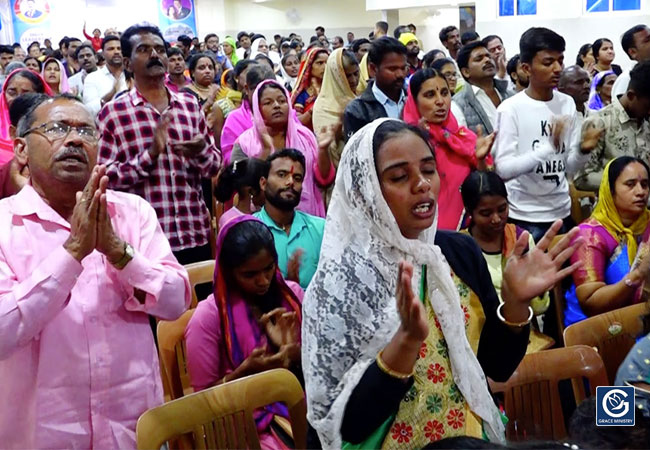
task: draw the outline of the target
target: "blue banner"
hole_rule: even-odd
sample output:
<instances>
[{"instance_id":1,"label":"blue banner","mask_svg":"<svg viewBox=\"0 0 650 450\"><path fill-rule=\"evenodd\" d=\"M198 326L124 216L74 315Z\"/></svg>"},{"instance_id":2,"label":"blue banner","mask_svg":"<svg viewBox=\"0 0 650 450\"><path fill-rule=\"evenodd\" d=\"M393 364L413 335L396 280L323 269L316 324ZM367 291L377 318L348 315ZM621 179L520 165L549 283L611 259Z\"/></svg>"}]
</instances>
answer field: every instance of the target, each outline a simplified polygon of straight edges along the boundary
<instances>
[{"instance_id":1,"label":"blue banner","mask_svg":"<svg viewBox=\"0 0 650 450\"><path fill-rule=\"evenodd\" d=\"M159 24L166 41L171 42L175 42L180 35L187 35L191 37L197 36L196 29L194 2L193 0L158 0L159 16Z\"/></svg>"},{"instance_id":2,"label":"blue banner","mask_svg":"<svg viewBox=\"0 0 650 450\"><path fill-rule=\"evenodd\" d=\"M17 0L13 1L12 16L15 37L16 41L20 43L25 50L31 42L37 41L42 44L45 38L50 38L50 12L51 14L50 2L43 0Z\"/></svg>"}]
</instances>

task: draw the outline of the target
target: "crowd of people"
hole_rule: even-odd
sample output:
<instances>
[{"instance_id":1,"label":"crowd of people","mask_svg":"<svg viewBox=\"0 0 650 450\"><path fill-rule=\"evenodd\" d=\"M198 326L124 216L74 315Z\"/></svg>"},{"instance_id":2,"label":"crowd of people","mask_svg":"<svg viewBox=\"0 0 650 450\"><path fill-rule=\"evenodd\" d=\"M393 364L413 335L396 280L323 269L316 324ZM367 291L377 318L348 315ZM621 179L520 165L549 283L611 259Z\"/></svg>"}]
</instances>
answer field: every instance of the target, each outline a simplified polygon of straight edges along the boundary
<instances>
[{"instance_id":1,"label":"crowd of people","mask_svg":"<svg viewBox=\"0 0 650 450\"><path fill-rule=\"evenodd\" d=\"M641 24L623 32L620 43L635 67L625 72L616 64L612 41L604 37L581 47L574 65L565 64L565 39L555 31L537 26L522 33L517 54L508 60L502 38L445 27L438 34L443 49L424 50L415 25L397 26L390 36L387 22L378 22L368 38L328 37L320 26L308 42L297 34L268 36L242 31L235 36L206 35L203 41L184 35L169 43L154 24L137 24L123 31L95 29L85 40L65 37L54 50L50 41L0 47L0 223L0 347L0 443L6 448L134 448L137 417L164 401L156 348L155 320L176 320L190 306L191 288L184 264L214 260L214 282L196 308L185 331L189 378L196 392L280 366L293 371L306 389L310 448L422 448L444 439L466 437L454 445L479 445L470 438L505 446L504 418L486 380L506 381L539 340L558 338L551 324L560 313L566 326L646 299L644 286L650 275L650 27ZM641 359L650 352L648 328L619 371L618 383L650 383L650 366ZM286 407L274 403L254 414L262 448L287 448L286 437L272 424L275 415L288 417ZM572 444L592 446L597 443L593 401L580 406L572 419ZM603 438L609 447L650 442L649 393L634 431L621 442ZM572 189L594 192L598 201L581 224L572 219ZM551 309L549 290L565 280L564 311Z\"/></svg>"}]
</instances>

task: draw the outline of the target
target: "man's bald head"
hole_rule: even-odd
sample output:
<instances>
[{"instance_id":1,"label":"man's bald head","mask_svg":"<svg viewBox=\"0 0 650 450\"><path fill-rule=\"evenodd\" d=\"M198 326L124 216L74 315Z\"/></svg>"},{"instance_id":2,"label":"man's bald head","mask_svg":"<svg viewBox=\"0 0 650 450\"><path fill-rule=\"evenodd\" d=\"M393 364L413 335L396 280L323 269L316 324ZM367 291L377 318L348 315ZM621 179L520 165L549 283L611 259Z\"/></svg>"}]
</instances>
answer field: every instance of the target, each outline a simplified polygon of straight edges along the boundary
<instances>
[{"instance_id":1,"label":"man's bald head","mask_svg":"<svg viewBox=\"0 0 650 450\"><path fill-rule=\"evenodd\" d=\"M576 65L568 66L562 71L558 85L558 90L570 96L574 99L576 106L585 104L584 103L588 100L590 91L590 78L588 72L584 69Z\"/></svg>"}]
</instances>

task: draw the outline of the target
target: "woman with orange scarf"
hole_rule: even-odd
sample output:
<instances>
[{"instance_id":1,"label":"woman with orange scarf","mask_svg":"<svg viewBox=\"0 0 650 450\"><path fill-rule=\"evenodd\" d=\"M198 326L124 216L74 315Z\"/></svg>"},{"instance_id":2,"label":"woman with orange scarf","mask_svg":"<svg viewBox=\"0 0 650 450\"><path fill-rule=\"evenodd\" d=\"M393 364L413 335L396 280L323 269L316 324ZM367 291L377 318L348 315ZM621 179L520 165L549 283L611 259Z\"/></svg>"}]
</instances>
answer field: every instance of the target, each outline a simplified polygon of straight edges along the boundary
<instances>
[{"instance_id":1,"label":"woman with orange scarf","mask_svg":"<svg viewBox=\"0 0 650 450\"><path fill-rule=\"evenodd\" d=\"M329 50L321 48L311 48L306 53L300 66L299 73L292 93L291 100L294 109L295 109L302 124L306 126L310 129L313 129L312 122L312 110L321 89L325 69L329 54Z\"/></svg>"},{"instance_id":2,"label":"woman with orange scarf","mask_svg":"<svg viewBox=\"0 0 650 450\"><path fill-rule=\"evenodd\" d=\"M490 152L495 136L495 132L484 138L480 132L479 137L466 127L460 127L450 109L452 93L446 79L441 73L429 68L418 71L410 80L407 102L404 109L403 118L405 122L422 127L429 132L431 145L435 148L436 162L440 176L439 213L438 225L440 229L456 230L460 228L463 217L463 205L459 189L462 183L473 169L485 169L493 164Z\"/></svg>"}]
</instances>

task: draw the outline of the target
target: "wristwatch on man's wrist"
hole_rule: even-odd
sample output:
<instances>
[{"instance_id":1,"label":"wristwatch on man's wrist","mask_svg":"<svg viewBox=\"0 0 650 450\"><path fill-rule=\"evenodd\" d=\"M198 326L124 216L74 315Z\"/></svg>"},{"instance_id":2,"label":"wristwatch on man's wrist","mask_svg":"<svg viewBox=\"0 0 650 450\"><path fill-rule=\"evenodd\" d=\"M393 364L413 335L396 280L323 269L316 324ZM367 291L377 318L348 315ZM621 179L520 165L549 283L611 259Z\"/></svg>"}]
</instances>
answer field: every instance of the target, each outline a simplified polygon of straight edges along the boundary
<instances>
[{"instance_id":1,"label":"wristwatch on man's wrist","mask_svg":"<svg viewBox=\"0 0 650 450\"><path fill-rule=\"evenodd\" d=\"M125 241L124 244L124 253L121 259L112 264L114 267L119 270L123 269L134 257L134 249L129 243Z\"/></svg>"}]
</instances>

